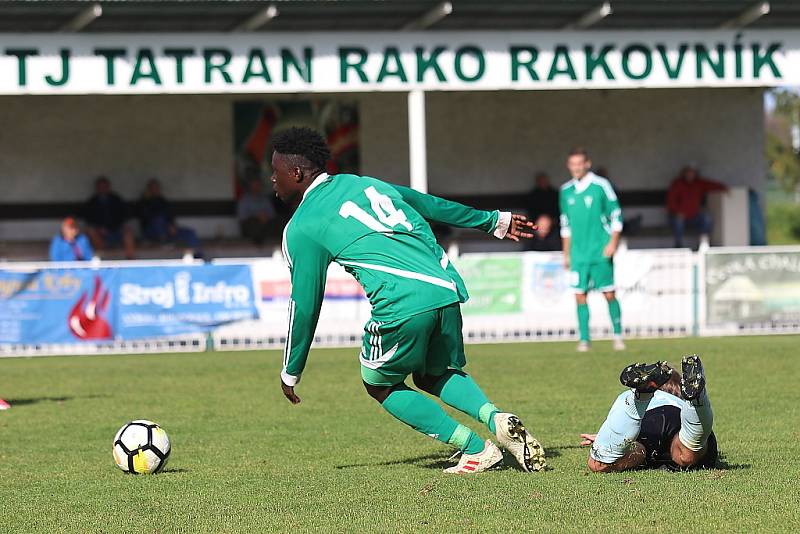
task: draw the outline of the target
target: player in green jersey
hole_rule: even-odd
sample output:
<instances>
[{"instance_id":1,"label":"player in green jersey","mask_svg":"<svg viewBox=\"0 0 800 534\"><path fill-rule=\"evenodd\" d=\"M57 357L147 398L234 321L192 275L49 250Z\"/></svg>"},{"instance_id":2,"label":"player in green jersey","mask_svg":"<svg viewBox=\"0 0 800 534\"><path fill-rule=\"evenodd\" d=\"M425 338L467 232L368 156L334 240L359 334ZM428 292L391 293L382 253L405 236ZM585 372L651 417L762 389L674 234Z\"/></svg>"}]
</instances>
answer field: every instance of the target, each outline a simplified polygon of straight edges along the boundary
<instances>
[{"instance_id":1,"label":"player in green jersey","mask_svg":"<svg viewBox=\"0 0 800 534\"><path fill-rule=\"evenodd\" d=\"M622 228L622 214L616 194L608 180L590 171L592 163L586 151L579 148L571 151L567 159L567 166L572 178L560 188L561 234L563 245L564 264L570 275L570 283L575 291L580 340L577 348L579 352L587 352L590 346L589 323L589 310L587 302L587 294L590 289L601 290L607 301L614 333L613 346L615 350L624 350L625 346L622 337L620 304L616 299L614 281L613 257L617 249Z\"/></svg>"},{"instance_id":2,"label":"player in green jersey","mask_svg":"<svg viewBox=\"0 0 800 534\"><path fill-rule=\"evenodd\" d=\"M365 328L360 356L361 374L367 391L391 415L425 435L457 447L463 453L457 465L446 470L451 473L479 473L499 463L504 456L491 440L482 441L473 430L456 422L434 400L404 384L409 374L417 387L486 425L526 472L544 468L544 451L516 415L498 410L464 369L465 361L459 304L469 298L463 281L436 240L426 219L461 227L477 228L500 237L515 240L531 237L533 226L524 216L478 210L366 176L345 174L329 175L323 171L331 154L321 134L307 128L291 128L274 136L272 183L278 197L296 211L284 230L283 251L291 272L292 289L289 304L289 325L281 379L282 392L294 405L301 401L294 391L304 368L315 331L324 294L328 266L332 261L342 265L361 284L372 306L372 316Z\"/></svg>"}]
</instances>

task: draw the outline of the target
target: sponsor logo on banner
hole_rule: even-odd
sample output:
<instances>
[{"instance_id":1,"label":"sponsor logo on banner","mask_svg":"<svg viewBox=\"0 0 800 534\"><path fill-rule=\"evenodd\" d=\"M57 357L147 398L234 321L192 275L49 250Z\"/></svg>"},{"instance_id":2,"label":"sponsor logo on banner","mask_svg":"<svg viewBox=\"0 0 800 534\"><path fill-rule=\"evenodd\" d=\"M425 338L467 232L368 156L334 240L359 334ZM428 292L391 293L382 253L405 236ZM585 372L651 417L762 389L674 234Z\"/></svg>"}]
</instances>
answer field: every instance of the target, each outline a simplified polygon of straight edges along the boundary
<instances>
[{"instance_id":1,"label":"sponsor logo on banner","mask_svg":"<svg viewBox=\"0 0 800 534\"><path fill-rule=\"evenodd\" d=\"M455 263L457 268L464 278L470 297L463 309L464 315L493 315L518 313L522 311L522 256L493 256L461 257Z\"/></svg>"},{"instance_id":2,"label":"sponsor logo on banner","mask_svg":"<svg viewBox=\"0 0 800 534\"><path fill-rule=\"evenodd\" d=\"M737 253L711 252L706 255L706 297L707 325L737 324L741 326L771 324L796 324L800 319L800 251L772 251Z\"/></svg>"},{"instance_id":3,"label":"sponsor logo on banner","mask_svg":"<svg viewBox=\"0 0 800 534\"><path fill-rule=\"evenodd\" d=\"M104 286L102 278L97 275L94 279L94 288L92 296L88 299L88 291L84 292L70 312L68 319L69 330L78 338L84 340L107 340L113 338L113 332L110 324L105 318L111 294Z\"/></svg>"},{"instance_id":4,"label":"sponsor logo on banner","mask_svg":"<svg viewBox=\"0 0 800 534\"><path fill-rule=\"evenodd\" d=\"M325 300L364 300L366 297L362 287L358 283L355 279L328 279L326 284L324 296ZM291 296L291 282L287 278L286 280L262 280L259 285L260 289L260 298L262 302L285 301Z\"/></svg>"}]
</instances>

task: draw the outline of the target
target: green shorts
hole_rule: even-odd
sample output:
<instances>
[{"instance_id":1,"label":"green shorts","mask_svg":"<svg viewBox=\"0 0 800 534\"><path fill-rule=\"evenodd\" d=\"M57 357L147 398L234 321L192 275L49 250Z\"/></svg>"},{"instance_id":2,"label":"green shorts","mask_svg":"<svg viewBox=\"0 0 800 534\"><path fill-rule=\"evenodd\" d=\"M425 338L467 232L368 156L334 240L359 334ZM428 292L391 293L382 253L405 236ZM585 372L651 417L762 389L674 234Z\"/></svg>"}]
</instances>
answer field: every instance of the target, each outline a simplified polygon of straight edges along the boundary
<instances>
[{"instance_id":1,"label":"green shorts","mask_svg":"<svg viewBox=\"0 0 800 534\"><path fill-rule=\"evenodd\" d=\"M444 374L448 368L461 369L466 363L465 358L462 331L462 320L459 303L455 303L448 306L428 311L398 321L383 323L370 320L366 325L360 357L362 379L369 384L377 386L390 386L402 382L410 374L414 373L437 376Z\"/></svg>"},{"instance_id":2,"label":"green shorts","mask_svg":"<svg viewBox=\"0 0 800 534\"><path fill-rule=\"evenodd\" d=\"M613 260L609 259L604 261L588 264L583 264L573 265L570 274L570 283L575 293L586 293L592 289L604 292L614 291L614 273Z\"/></svg>"}]
</instances>

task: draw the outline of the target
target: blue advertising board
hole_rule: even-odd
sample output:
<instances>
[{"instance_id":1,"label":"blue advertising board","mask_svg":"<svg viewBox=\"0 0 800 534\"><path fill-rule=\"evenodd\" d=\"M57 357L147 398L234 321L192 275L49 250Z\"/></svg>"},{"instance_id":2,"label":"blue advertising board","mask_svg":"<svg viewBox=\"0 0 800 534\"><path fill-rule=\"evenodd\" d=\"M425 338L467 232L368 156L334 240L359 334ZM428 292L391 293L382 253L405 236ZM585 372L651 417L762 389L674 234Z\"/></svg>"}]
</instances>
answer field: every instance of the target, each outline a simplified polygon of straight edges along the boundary
<instances>
[{"instance_id":1,"label":"blue advertising board","mask_svg":"<svg viewBox=\"0 0 800 534\"><path fill-rule=\"evenodd\" d=\"M258 314L254 297L251 271L248 265L199 265L183 266L65 269L44 269L28 272L0 271L0 343L39 344L129 340L206 332L218 326L236 321L256 318Z\"/></svg>"}]
</instances>

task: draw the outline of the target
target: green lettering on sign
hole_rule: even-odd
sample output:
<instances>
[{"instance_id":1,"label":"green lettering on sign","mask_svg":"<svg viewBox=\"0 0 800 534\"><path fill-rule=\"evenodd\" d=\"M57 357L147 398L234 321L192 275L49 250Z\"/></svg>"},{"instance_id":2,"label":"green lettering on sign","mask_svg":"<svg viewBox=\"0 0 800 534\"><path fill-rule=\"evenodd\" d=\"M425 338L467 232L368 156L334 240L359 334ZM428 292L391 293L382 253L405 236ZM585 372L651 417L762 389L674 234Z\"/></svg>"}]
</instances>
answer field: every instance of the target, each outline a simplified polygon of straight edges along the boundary
<instances>
[{"instance_id":1,"label":"green lettering on sign","mask_svg":"<svg viewBox=\"0 0 800 534\"><path fill-rule=\"evenodd\" d=\"M195 52L193 48L164 48L164 54L165 56L174 58L176 63L176 82L181 85L184 81L184 64L183 60L187 57L192 56Z\"/></svg>"},{"instance_id":2,"label":"green lettering on sign","mask_svg":"<svg viewBox=\"0 0 800 534\"><path fill-rule=\"evenodd\" d=\"M358 76L361 82L368 82L368 78L363 68L368 58L368 53L365 48L357 47L339 47L340 82L344 84L348 83L348 70L353 69ZM357 56L357 61L351 62L351 56Z\"/></svg>"},{"instance_id":3,"label":"green lettering on sign","mask_svg":"<svg viewBox=\"0 0 800 534\"><path fill-rule=\"evenodd\" d=\"M614 75L606 61L606 57L609 52L614 49L614 45L606 45L602 47L596 56L594 55L594 47L591 45L586 45L584 49L586 61L586 76L587 80L592 80L594 71L598 67L602 68L607 79L611 81L615 79Z\"/></svg>"},{"instance_id":4,"label":"green lettering on sign","mask_svg":"<svg viewBox=\"0 0 800 534\"><path fill-rule=\"evenodd\" d=\"M18 85L23 88L27 83L27 74L26 63L27 57L40 55L38 49L5 49L5 54L16 57L18 62Z\"/></svg>"},{"instance_id":5,"label":"green lettering on sign","mask_svg":"<svg viewBox=\"0 0 800 534\"><path fill-rule=\"evenodd\" d=\"M141 79L150 79L156 85L163 85L156 66L152 50L148 48L142 48L137 53L136 59L131 77L130 84L132 86L136 85Z\"/></svg>"},{"instance_id":6,"label":"green lettering on sign","mask_svg":"<svg viewBox=\"0 0 800 534\"><path fill-rule=\"evenodd\" d=\"M115 67L114 62L115 58L123 57L127 54L125 49L114 49L98 48L94 50L94 54L105 57L106 63L106 81L107 85L112 86L115 84Z\"/></svg>"},{"instance_id":7,"label":"green lettering on sign","mask_svg":"<svg viewBox=\"0 0 800 534\"><path fill-rule=\"evenodd\" d=\"M265 56L262 49L256 48L252 48L249 52L247 65L243 76L242 83L248 83L251 78L256 77L262 78L265 82L270 83L272 82L268 69Z\"/></svg>"},{"instance_id":8,"label":"green lettering on sign","mask_svg":"<svg viewBox=\"0 0 800 534\"><path fill-rule=\"evenodd\" d=\"M762 56L760 53L760 46L757 42L752 44L753 58L753 78L759 78L761 70L764 66L769 66L773 76L777 78L782 78L782 74L774 62L772 55L776 52L781 49L783 43L776 42L771 43Z\"/></svg>"},{"instance_id":9,"label":"green lettering on sign","mask_svg":"<svg viewBox=\"0 0 800 534\"><path fill-rule=\"evenodd\" d=\"M698 80L703 79L703 64L707 64L718 79L724 79L725 75L725 45L721 43L716 46L717 56L716 60L713 59L707 47L701 43L695 44L696 64L696 76Z\"/></svg>"},{"instance_id":10,"label":"green lettering on sign","mask_svg":"<svg viewBox=\"0 0 800 534\"><path fill-rule=\"evenodd\" d=\"M658 44L656 47L659 53L665 69L668 75L669 79L674 80L680 76L680 73L688 46L687 44L680 44L678 51L678 57L674 67L669 63L668 50L664 44Z\"/></svg>"},{"instance_id":11,"label":"green lettering on sign","mask_svg":"<svg viewBox=\"0 0 800 534\"><path fill-rule=\"evenodd\" d=\"M399 50L395 47L387 47L384 52L381 68L378 75L377 82L379 83L389 76L395 76L404 83L408 81L404 67L403 67Z\"/></svg>"},{"instance_id":12,"label":"green lettering on sign","mask_svg":"<svg viewBox=\"0 0 800 534\"><path fill-rule=\"evenodd\" d=\"M539 77L535 70L534 65L538 57L538 48L531 46L511 46L509 50L511 57L512 81L519 81L519 69L523 66L527 71L532 81L539 81ZM523 53L529 54L529 59L524 61L519 56Z\"/></svg>"},{"instance_id":13,"label":"green lettering on sign","mask_svg":"<svg viewBox=\"0 0 800 534\"><path fill-rule=\"evenodd\" d=\"M639 80L647 78L650 74L652 70L652 55L650 49L646 46L638 43L629 45L623 50L622 59L622 65L623 71L628 78L635 80ZM644 59L645 64L641 72L636 73L631 70L630 63L630 59L633 53L640 53Z\"/></svg>"},{"instance_id":14,"label":"green lettering on sign","mask_svg":"<svg viewBox=\"0 0 800 534\"><path fill-rule=\"evenodd\" d=\"M233 80L231 76L226 70L232 59L232 54L230 50L225 48L208 48L203 50L204 64L204 69L205 73L204 80L206 84L212 83L212 72L217 71L221 74L225 84L232 84Z\"/></svg>"},{"instance_id":15,"label":"green lettering on sign","mask_svg":"<svg viewBox=\"0 0 800 534\"><path fill-rule=\"evenodd\" d=\"M467 82L474 82L480 79L485 74L485 59L483 51L476 46L463 46L456 50L455 57L455 72L457 77L461 80ZM477 61L477 67L476 71L473 75L469 76L464 73L462 62L464 55L468 55L474 57Z\"/></svg>"},{"instance_id":16,"label":"green lettering on sign","mask_svg":"<svg viewBox=\"0 0 800 534\"><path fill-rule=\"evenodd\" d=\"M548 75L547 80L551 81L558 75L567 74L572 81L577 80L577 77L569 55L569 50L567 46L563 45L555 46L554 55ZM563 67L558 66L560 62L564 63Z\"/></svg>"},{"instance_id":17,"label":"green lettering on sign","mask_svg":"<svg viewBox=\"0 0 800 534\"><path fill-rule=\"evenodd\" d=\"M417 46L415 49L417 64L417 82L423 82L424 80L425 74L428 69L433 69L436 75L438 81L443 82L447 81L445 74L441 69L438 63L438 58L440 54L446 50L446 47L440 46L435 48L427 58L424 56L425 48Z\"/></svg>"},{"instance_id":18,"label":"green lettering on sign","mask_svg":"<svg viewBox=\"0 0 800 534\"><path fill-rule=\"evenodd\" d=\"M71 50L67 48L61 48L59 54L61 61L61 76L57 79L51 75L46 75L45 80L48 85L56 87L65 85L69 81L70 73L70 66Z\"/></svg>"},{"instance_id":19,"label":"green lettering on sign","mask_svg":"<svg viewBox=\"0 0 800 534\"><path fill-rule=\"evenodd\" d=\"M311 47L303 47L303 62L301 63L291 50L284 48L280 50L280 54L282 61L282 81L286 84L289 80L289 71L291 66L304 82L308 83L312 83L312 63L313 51Z\"/></svg>"}]
</instances>

